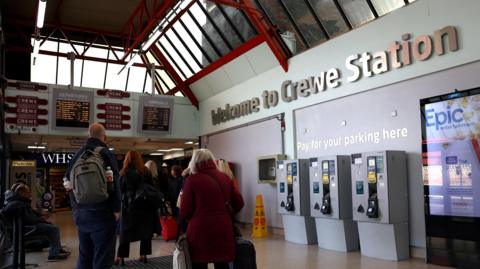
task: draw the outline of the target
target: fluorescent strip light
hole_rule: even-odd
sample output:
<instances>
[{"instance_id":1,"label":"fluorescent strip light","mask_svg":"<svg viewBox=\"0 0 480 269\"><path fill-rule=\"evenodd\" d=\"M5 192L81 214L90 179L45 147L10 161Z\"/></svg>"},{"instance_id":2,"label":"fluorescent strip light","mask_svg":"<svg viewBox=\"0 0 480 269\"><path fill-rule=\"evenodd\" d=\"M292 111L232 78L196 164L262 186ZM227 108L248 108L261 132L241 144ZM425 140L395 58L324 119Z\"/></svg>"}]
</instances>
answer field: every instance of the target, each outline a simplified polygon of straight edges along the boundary
<instances>
[{"instance_id":1,"label":"fluorescent strip light","mask_svg":"<svg viewBox=\"0 0 480 269\"><path fill-rule=\"evenodd\" d=\"M176 151L185 150L183 148L171 148L170 151Z\"/></svg>"},{"instance_id":2,"label":"fluorescent strip light","mask_svg":"<svg viewBox=\"0 0 480 269\"><path fill-rule=\"evenodd\" d=\"M142 45L141 50L143 51L147 51L152 44L158 39L161 33L161 28L159 28L159 29L155 31L147 41Z\"/></svg>"},{"instance_id":3,"label":"fluorescent strip light","mask_svg":"<svg viewBox=\"0 0 480 269\"><path fill-rule=\"evenodd\" d=\"M170 150L159 149L159 150L156 151L163 152L169 152Z\"/></svg>"},{"instance_id":4,"label":"fluorescent strip light","mask_svg":"<svg viewBox=\"0 0 480 269\"><path fill-rule=\"evenodd\" d=\"M44 149L47 147L43 146L27 146L28 149Z\"/></svg>"},{"instance_id":5,"label":"fluorescent strip light","mask_svg":"<svg viewBox=\"0 0 480 269\"><path fill-rule=\"evenodd\" d=\"M112 148L109 148L110 151L114 151L116 149Z\"/></svg>"},{"instance_id":6,"label":"fluorescent strip light","mask_svg":"<svg viewBox=\"0 0 480 269\"><path fill-rule=\"evenodd\" d=\"M34 39L33 57L35 58L39 56L39 50L40 44L40 40Z\"/></svg>"},{"instance_id":7,"label":"fluorescent strip light","mask_svg":"<svg viewBox=\"0 0 480 269\"><path fill-rule=\"evenodd\" d=\"M152 153L149 155L154 156L161 156L165 154L161 153Z\"/></svg>"},{"instance_id":8,"label":"fluorescent strip light","mask_svg":"<svg viewBox=\"0 0 480 269\"><path fill-rule=\"evenodd\" d=\"M38 9L36 26L41 29L44 25L45 14L47 1L45 0L40 0L39 2Z\"/></svg>"},{"instance_id":9,"label":"fluorescent strip light","mask_svg":"<svg viewBox=\"0 0 480 269\"><path fill-rule=\"evenodd\" d=\"M192 141L187 141L189 142L185 142L185 144L190 145L195 143Z\"/></svg>"},{"instance_id":10,"label":"fluorescent strip light","mask_svg":"<svg viewBox=\"0 0 480 269\"><path fill-rule=\"evenodd\" d=\"M125 67L127 69L128 69L134 64L136 56L137 56L137 53L133 55L133 56L129 61Z\"/></svg>"}]
</instances>

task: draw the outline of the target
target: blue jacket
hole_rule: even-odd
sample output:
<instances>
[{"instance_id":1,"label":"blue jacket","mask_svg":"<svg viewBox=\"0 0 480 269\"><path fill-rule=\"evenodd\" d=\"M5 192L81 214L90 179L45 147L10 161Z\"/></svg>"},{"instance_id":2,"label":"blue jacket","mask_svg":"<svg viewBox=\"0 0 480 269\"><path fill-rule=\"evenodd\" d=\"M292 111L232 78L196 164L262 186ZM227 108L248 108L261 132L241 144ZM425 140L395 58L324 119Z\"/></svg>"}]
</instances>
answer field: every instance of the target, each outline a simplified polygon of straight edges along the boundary
<instances>
[{"instance_id":1,"label":"blue jacket","mask_svg":"<svg viewBox=\"0 0 480 269\"><path fill-rule=\"evenodd\" d=\"M103 158L106 167L110 166L113 171L114 187L114 193L109 193L109 197L108 200L100 203L94 204L85 205L77 204L76 200L72 191L69 192L71 203L73 209L107 210L111 210L113 212L120 212L121 206L121 197L118 165L114 155L109 150L106 144L100 140L95 138L89 138L86 143L82 148L78 150L70 162L66 173L66 177L69 178L71 170L74 164L78 159L84 153L86 149L94 149L97 147L104 147L100 152Z\"/></svg>"}]
</instances>

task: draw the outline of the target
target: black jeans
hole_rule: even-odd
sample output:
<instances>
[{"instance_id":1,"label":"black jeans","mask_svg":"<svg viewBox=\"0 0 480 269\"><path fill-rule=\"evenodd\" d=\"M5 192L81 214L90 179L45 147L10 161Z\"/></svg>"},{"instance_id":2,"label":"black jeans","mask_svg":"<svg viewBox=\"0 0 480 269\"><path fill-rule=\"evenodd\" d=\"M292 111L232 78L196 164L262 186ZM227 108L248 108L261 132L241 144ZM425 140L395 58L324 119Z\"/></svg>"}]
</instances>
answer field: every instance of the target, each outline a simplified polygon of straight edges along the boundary
<instances>
[{"instance_id":1,"label":"black jeans","mask_svg":"<svg viewBox=\"0 0 480 269\"><path fill-rule=\"evenodd\" d=\"M152 254L152 243L151 238L149 239L142 239L140 242L140 256L144 256ZM117 256L123 258L129 257L130 243L129 241L124 241L120 238L119 248L118 246Z\"/></svg>"},{"instance_id":2,"label":"black jeans","mask_svg":"<svg viewBox=\"0 0 480 269\"><path fill-rule=\"evenodd\" d=\"M192 263L192 269L206 269L208 268L208 264L206 263ZM214 263L214 268L217 269L229 269L229 264L227 263Z\"/></svg>"}]
</instances>

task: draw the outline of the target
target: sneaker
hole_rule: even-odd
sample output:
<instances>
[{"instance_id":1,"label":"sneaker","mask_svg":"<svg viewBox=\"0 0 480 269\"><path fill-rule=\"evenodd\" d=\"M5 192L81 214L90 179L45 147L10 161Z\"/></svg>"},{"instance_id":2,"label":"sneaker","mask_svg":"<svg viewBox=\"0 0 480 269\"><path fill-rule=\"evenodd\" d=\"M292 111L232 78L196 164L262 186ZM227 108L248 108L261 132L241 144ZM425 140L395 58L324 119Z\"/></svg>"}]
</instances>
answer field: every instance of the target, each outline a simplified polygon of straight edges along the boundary
<instances>
[{"instance_id":1,"label":"sneaker","mask_svg":"<svg viewBox=\"0 0 480 269\"><path fill-rule=\"evenodd\" d=\"M68 254L58 254L54 256L48 256L48 260L46 261L50 262L54 262L57 261L64 260L70 255Z\"/></svg>"},{"instance_id":2,"label":"sneaker","mask_svg":"<svg viewBox=\"0 0 480 269\"><path fill-rule=\"evenodd\" d=\"M61 254L65 254L70 255L71 253L71 252L65 249L61 249L59 253Z\"/></svg>"}]
</instances>

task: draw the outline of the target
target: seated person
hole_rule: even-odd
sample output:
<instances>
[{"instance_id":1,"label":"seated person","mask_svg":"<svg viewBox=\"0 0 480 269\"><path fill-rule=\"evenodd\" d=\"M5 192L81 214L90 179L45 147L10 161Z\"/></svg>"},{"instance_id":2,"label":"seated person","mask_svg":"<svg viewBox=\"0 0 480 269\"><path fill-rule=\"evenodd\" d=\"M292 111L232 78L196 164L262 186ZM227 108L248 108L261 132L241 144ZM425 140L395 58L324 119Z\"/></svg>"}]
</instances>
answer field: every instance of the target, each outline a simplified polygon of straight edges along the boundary
<instances>
[{"instance_id":1,"label":"seated person","mask_svg":"<svg viewBox=\"0 0 480 269\"><path fill-rule=\"evenodd\" d=\"M24 226L33 226L35 229L35 233L45 235L48 239L50 244L48 261L53 261L65 259L71 254L61 247L59 227L46 221L47 216L43 216L36 211L31 206L31 192L29 187L22 183L15 183L5 195L5 205L2 211L7 217L13 217L19 214L22 216L22 222Z\"/></svg>"}]
</instances>

